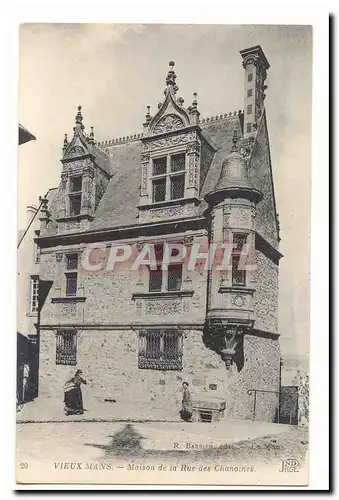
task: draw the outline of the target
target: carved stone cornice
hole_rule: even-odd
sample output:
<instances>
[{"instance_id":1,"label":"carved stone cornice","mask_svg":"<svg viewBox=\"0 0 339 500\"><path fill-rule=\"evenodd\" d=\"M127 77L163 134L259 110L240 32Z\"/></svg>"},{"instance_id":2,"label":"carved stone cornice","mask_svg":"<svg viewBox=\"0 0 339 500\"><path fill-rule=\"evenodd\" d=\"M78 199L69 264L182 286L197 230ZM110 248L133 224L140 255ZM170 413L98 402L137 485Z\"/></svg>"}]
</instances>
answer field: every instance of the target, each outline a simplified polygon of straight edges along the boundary
<instances>
[{"instance_id":1,"label":"carved stone cornice","mask_svg":"<svg viewBox=\"0 0 339 500\"><path fill-rule=\"evenodd\" d=\"M83 219L87 219L91 221L95 218L91 215L87 213L83 213L81 214L80 214L72 216L65 216L56 218L56 221L59 222L64 222L79 221Z\"/></svg>"},{"instance_id":2,"label":"carved stone cornice","mask_svg":"<svg viewBox=\"0 0 339 500\"><path fill-rule=\"evenodd\" d=\"M248 64L252 63L265 70L267 70L270 66L268 61L260 45L256 45L247 49L241 50L240 53L243 59L243 63L244 69Z\"/></svg>"},{"instance_id":3,"label":"carved stone cornice","mask_svg":"<svg viewBox=\"0 0 339 500\"><path fill-rule=\"evenodd\" d=\"M253 288L242 287L228 286L220 286L219 289L219 293L235 293L239 295L243 294L248 295L246 294L252 295L255 291L255 289Z\"/></svg>"},{"instance_id":4,"label":"carved stone cornice","mask_svg":"<svg viewBox=\"0 0 339 500\"><path fill-rule=\"evenodd\" d=\"M191 198L183 198L175 200L168 200L160 202L152 203L145 205L139 205L137 208L140 210L148 210L154 208L154 209L158 208L175 206L180 205L184 205L188 203L194 203L195 206L197 206L203 201L198 198L194 197L189 197Z\"/></svg>"},{"instance_id":5,"label":"carved stone cornice","mask_svg":"<svg viewBox=\"0 0 339 500\"><path fill-rule=\"evenodd\" d=\"M196 124L192 125L187 125L184 129L167 131L162 133L155 136L144 136L140 138L141 142L144 144L149 144L153 142L158 142L162 139L169 138L176 136L182 137L184 136L187 142L195 140L196 136L195 131L201 131L201 127ZM164 147L164 144L159 144L159 148Z\"/></svg>"},{"instance_id":6,"label":"carved stone cornice","mask_svg":"<svg viewBox=\"0 0 339 500\"><path fill-rule=\"evenodd\" d=\"M36 238L36 242L43 248L54 247L61 244L75 244L102 241L110 241L114 239L118 240L122 238L133 238L158 235L159 234L171 234L178 231L178 224L182 224L182 232L189 230L201 230L206 228L207 220L203 215L195 215L194 217L169 220L152 221L113 228L94 230L87 229L82 231L76 231L72 233L67 233L50 235L44 235Z\"/></svg>"},{"instance_id":7,"label":"carved stone cornice","mask_svg":"<svg viewBox=\"0 0 339 500\"><path fill-rule=\"evenodd\" d=\"M175 290L177 291L144 292L139 292L133 293L132 298L132 300L139 299L165 299L172 298L189 297L193 296L194 292L194 290Z\"/></svg>"},{"instance_id":8,"label":"carved stone cornice","mask_svg":"<svg viewBox=\"0 0 339 500\"><path fill-rule=\"evenodd\" d=\"M87 159L94 161L94 155L88 152L84 152L84 153L74 155L70 157L69 156L65 157L60 160L63 165L65 166L68 164L72 165L75 161L83 161Z\"/></svg>"},{"instance_id":9,"label":"carved stone cornice","mask_svg":"<svg viewBox=\"0 0 339 500\"><path fill-rule=\"evenodd\" d=\"M262 67L263 64L260 58L257 54L251 54L247 56L244 59L242 64L245 69L249 64L253 64L257 67L259 68Z\"/></svg>"},{"instance_id":10,"label":"carved stone cornice","mask_svg":"<svg viewBox=\"0 0 339 500\"><path fill-rule=\"evenodd\" d=\"M84 302L86 301L86 297L74 296L68 296L66 297L52 297L51 300L52 303L73 303Z\"/></svg>"}]
</instances>

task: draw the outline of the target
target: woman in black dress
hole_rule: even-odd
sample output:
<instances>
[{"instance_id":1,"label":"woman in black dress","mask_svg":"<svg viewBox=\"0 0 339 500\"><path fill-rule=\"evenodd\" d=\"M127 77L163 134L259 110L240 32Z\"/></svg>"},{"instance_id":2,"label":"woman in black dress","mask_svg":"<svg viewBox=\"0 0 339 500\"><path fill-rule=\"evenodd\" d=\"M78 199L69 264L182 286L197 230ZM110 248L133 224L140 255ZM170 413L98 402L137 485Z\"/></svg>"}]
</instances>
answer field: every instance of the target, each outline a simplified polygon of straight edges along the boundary
<instances>
[{"instance_id":1,"label":"woman in black dress","mask_svg":"<svg viewBox=\"0 0 339 500\"><path fill-rule=\"evenodd\" d=\"M77 414L83 414L84 411L83 406L83 401L82 397L81 384L87 384L86 380L82 379L82 371L77 369L75 376L66 382L64 386L64 395L65 411L66 415Z\"/></svg>"}]
</instances>

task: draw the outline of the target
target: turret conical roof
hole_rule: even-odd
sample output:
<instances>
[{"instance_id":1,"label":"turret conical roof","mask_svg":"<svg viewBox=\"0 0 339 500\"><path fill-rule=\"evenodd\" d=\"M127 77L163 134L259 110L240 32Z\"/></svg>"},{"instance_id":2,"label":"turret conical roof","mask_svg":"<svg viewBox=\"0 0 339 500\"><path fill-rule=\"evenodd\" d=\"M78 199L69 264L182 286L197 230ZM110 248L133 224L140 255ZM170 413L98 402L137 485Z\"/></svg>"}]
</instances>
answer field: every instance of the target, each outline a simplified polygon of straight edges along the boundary
<instances>
[{"instance_id":1,"label":"turret conical roof","mask_svg":"<svg viewBox=\"0 0 339 500\"><path fill-rule=\"evenodd\" d=\"M232 197L236 196L250 198L258 202L262 197L262 193L253 187L249 177L247 163L244 157L237 151L237 136L235 131L233 137L233 144L231 152L224 160L222 164L222 169L218 180L214 188L206 196L207 202L216 197L220 198L223 193L230 195Z\"/></svg>"}]
</instances>

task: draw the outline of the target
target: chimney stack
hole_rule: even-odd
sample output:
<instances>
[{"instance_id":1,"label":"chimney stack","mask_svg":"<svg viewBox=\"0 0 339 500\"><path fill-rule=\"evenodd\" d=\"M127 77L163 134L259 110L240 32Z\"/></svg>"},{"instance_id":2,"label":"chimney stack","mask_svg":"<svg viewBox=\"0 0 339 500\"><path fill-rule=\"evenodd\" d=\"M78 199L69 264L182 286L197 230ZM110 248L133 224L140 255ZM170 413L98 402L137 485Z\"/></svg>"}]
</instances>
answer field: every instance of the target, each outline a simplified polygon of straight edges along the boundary
<instances>
[{"instance_id":1,"label":"chimney stack","mask_svg":"<svg viewBox=\"0 0 339 500\"><path fill-rule=\"evenodd\" d=\"M254 137L260 118L263 114L264 106L265 93L266 87L265 82L267 75L267 71L270 66L260 45L259 45L239 51L243 59L243 66L245 70L244 107L244 138Z\"/></svg>"}]
</instances>

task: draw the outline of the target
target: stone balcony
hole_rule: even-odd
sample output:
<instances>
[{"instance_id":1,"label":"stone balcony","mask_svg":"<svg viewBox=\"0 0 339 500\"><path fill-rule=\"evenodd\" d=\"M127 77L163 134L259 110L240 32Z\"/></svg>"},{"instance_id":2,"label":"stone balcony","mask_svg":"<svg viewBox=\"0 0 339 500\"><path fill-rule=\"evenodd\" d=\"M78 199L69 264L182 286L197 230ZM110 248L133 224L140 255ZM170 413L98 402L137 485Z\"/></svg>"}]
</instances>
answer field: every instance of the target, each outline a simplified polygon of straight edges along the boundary
<instances>
[{"instance_id":1,"label":"stone balcony","mask_svg":"<svg viewBox=\"0 0 339 500\"><path fill-rule=\"evenodd\" d=\"M253 296L255 289L244 287L234 287L221 286L218 293L222 294L221 308L213 308L208 311L208 318L211 320L225 320L230 323L237 323L247 325L253 325L254 319Z\"/></svg>"}]
</instances>

